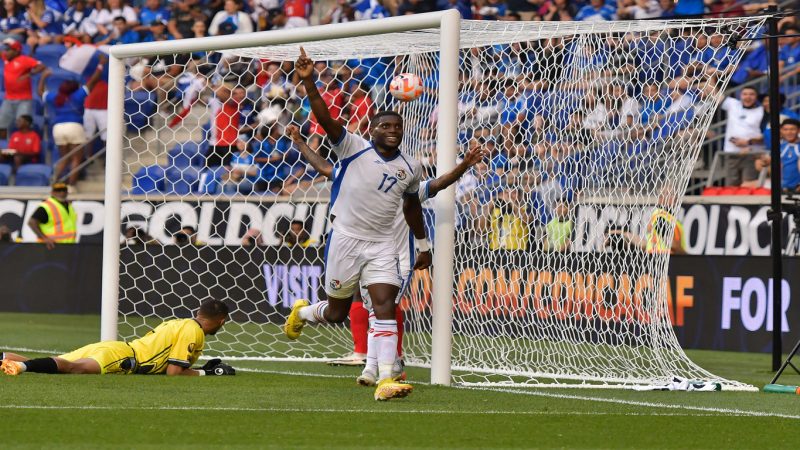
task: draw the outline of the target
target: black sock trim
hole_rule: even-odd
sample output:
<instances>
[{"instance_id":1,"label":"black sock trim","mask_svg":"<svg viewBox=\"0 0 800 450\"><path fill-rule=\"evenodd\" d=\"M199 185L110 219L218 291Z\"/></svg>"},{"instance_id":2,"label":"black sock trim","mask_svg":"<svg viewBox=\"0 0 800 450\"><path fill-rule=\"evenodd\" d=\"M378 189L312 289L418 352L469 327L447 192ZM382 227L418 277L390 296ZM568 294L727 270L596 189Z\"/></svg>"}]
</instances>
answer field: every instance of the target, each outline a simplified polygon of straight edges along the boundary
<instances>
[{"instance_id":1,"label":"black sock trim","mask_svg":"<svg viewBox=\"0 0 800 450\"><path fill-rule=\"evenodd\" d=\"M39 358L37 359L32 359L24 362L26 368L26 372L43 373L53 374L58 373L58 367L55 359L51 358Z\"/></svg>"}]
</instances>

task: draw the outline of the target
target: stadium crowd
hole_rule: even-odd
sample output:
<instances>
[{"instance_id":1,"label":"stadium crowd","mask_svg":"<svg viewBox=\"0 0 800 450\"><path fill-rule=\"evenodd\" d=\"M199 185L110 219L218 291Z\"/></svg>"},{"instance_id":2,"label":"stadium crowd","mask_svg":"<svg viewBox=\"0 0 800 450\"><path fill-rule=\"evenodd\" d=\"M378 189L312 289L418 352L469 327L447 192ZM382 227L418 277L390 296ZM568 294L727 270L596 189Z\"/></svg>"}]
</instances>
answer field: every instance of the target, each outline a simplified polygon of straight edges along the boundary
<instances>
[{"instance_id":1,"label":"stadium crowd","mask_svg":"<svg viewBox=\"0 0 800 450\"><path fill-rule=\"evenodd\" d=\"M639 185L646 189L648 164L670 142L693 136L692 119L708 111L721 72L733 71L733 83L742 84L765 73L768 61L763 46L752 44L738 68L729 63L734 51L719 29L695 33L612 36L579 45L574 41L555 39L474 49L465 58L459 107L461 145L484 145L493 155L465 176L457 189L463 225L493 233L492 247L521 250L532 245L532 228L546 233L550 222L566 223L574 193L589 187L628 188ZM77 168L86 152L102 146L106 124L107 88L103 52L111 45L310 26L313 8L311 0L191 0L161 1L5 0L0 13L0 36L3 40L4 101L0 109L0 133L10 130L9 140L0 142L6 162L13 164L18 186L49 180L27 176L23 166L46 162L45 151L57 154L56 176ZM291 195L324 186L325 179L308 166L282 132L288 123L300 123L311 147L327 154L324 133L315 121L290 64L202 53L131 60L126 106L132 131L148 128L157 103L168 101L175 105L170 127L178 127L197 101L208 102L211 113L203 135L172 149L167 167L143 167L134 177L133 193L156 191L171 193ZM600 21L622 19L668 18L707 13L733 17L758 11L763 4L730 1L580 0L338 0L321 14L320 23L337 23L455 8L466 18L488 20ZM319 87L334 116L355 132L366 132L370 115L387 100L386 84L404 63L391 57L319 64ZM432 163L435 156L435 91L438 75L434 70L420 71L428 91L418 100L423 118L409 126L408 143ZM724 152L745 152L762 143L769 122L756 92L756 103L744 107L757 122L753 134ZM792 68L800 55L800 38L782 38L781 64ZM756 157L747 167L725 166L732 173L737 169L748 179L765 160ZM792 16L783 20L781 33L797 34L797 24ZM723 102L723 109L741 106L744 99ZM66 180L72 186L79 178L75 169ZM91 139L96 148L80 150ZM617 164L623 153L630 163ZM552 248L565 247L562 238ZM622 69L609 74L608 66ZM781 116L793 116L787 108Z\"/></svg>"}]
</instances>

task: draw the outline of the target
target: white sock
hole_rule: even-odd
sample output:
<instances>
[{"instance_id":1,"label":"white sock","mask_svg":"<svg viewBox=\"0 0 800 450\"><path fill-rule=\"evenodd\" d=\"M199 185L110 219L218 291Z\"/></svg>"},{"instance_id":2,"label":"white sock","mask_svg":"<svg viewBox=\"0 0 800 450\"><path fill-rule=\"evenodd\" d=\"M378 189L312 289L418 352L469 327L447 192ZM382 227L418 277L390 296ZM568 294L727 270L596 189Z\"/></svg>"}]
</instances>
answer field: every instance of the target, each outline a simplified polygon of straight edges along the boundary
<instances>
[{"instance_id":1,"label":"white sock","mask_svg":"<svg viewBox=\"0 0 800 450\"><path fill-rule=\"evenodd\" d=\"M328 323L324 316L325 311L328 306L328 301L321 301L317 303L300 309L299 314L300 318L304 320L309 323Z\"/></svg>"},{"instance_id":2,"label":"white sock","mask_svg":"<svg viewBox=\"0 0 800 450\"><path fill-rule=\"evenodd\" d=\"M396 320L375 320L373 328L374 332L374 341L377 352L378 372L378 381L392 377L392 369L397 357L397 345L398 341L397 326Z\"/></svg>"},{"instance_id":3,"label":"white sock","mask_svg":"<svg viewBox=\"0 0 800 450\"><path fill-rule=\"evenodd\" d=\"M365 368L363 369L362 373L369 373L377 377L378 369L377 349L374 338L374 326L375 318L374 313L370 312L369 317L369 321L368 342L367 340L368 349Z\"/></svg>"}]
</instances>

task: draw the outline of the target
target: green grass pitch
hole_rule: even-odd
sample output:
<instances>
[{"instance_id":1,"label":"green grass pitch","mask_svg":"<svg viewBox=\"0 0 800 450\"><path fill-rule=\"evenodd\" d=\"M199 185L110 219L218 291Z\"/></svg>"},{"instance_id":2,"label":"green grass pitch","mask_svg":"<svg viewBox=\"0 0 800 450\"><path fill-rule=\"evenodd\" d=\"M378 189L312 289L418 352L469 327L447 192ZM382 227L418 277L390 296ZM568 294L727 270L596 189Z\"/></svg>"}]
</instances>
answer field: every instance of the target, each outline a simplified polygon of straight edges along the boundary
<instances>
[{"instance_id":1,"label":"green grass pitch","mask_svg":"<svg viewBox=\"0 0 800 450\"><path fill-rule=\"evenodd\" d=\"M410 379L417 382L414 393L409 398L383 403L374 402L371 389L358 387L354 381L359 369L332 367L319 363L280 363L236 362L240 372L234 377L170 378L163 376L77 376L27 374L17 377L0 376L0 423L4 448L90 448L243 447L288 449L311 448L708 448L777 448L795 446L795 433L800 425L800 395L728 392L699 393L539 388L512 392L428 386L428 370L409 368ZM0 349L48 349L65 351L96 340L99 328L97 316L72 316L0 314ZM694 351L688 354L704 367L720 375L762 386L771 378L768 355ZM790 375L782 382L800 385L800 376Z\"/></svg>"}]
</instances>

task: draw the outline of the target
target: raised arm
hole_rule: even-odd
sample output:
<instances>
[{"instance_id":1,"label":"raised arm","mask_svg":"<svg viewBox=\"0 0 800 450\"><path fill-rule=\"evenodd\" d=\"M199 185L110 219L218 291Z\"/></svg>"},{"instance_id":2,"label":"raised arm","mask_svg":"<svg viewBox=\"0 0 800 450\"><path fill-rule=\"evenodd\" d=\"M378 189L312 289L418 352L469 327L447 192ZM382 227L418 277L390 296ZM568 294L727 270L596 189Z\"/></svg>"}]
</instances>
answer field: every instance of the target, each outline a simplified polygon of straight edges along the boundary
<instances>
[{"instance_id":1,"label":"raised arm","mask_svg":"<svg viewBox=\"0 0 800 450\"><path fill-rule=\"evenodd\" d=\"M474 146L467 151L462 161L451 171L431 181L428 186L429 197L434 197L439 192L447 188L458 180L470 168L482 160L487 154L485 149L478 146Z\"/></svg>"},{"instance_id":2,"label":"raised arm","mask_svg":"<svg viewBox=\"0 0 800 450\"><path fill-rule=\"evenodd\" d=\"M329 179L333 179L333 166L331 163L309 147L301 135L298 127L291 125L286 127L286 133L290 138L306 161L310 163L315 170Z\"/></svg>"},{"instance_id":3,"label":"raised arm","mask_svg":"<svg viewBox=\"0 0 800 450\"><path fill-rule=\"evenodd\" d=\"M295 70L302 81L306 91L313 112L317 121L325 131L332 142L339 142L346 131L341 123L332 118L327 105L321 96L316 86L315 79L314 62L307 56L303 47L301 45L300 50L300 55L295 64Z\"/></svg>"}]
</instances>

